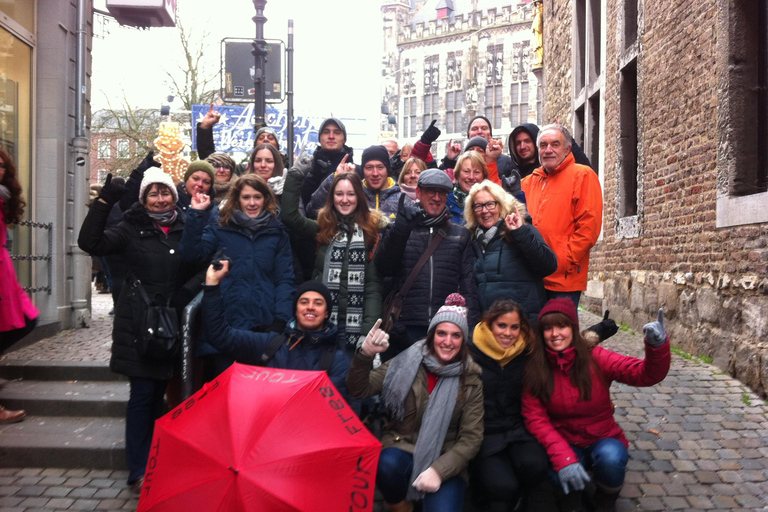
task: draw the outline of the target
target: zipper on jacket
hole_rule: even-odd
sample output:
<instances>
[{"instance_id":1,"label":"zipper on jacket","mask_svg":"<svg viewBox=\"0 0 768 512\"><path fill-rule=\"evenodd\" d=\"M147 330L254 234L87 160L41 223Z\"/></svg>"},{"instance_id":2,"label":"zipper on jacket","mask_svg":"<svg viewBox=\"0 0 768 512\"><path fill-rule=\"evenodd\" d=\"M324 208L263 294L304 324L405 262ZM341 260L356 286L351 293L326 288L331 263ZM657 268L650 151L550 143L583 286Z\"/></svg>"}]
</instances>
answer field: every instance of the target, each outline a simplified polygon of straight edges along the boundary
<instances>
[{"instance_id":1,"label":"zipper on jacket","mask_svg":"<svg viewBox=\"0 0 768 512\"><path fill-rule=\"evenodd\" d=\"M430 269L429 296L428 317L428 321L431 321L432 315L433 285L433 275L434 277L433 268L433 259L434 253L429 257ZM430 227L430 233L428 247L432 242L433 231L434 227Z\"/></svg>"}]
</instances>

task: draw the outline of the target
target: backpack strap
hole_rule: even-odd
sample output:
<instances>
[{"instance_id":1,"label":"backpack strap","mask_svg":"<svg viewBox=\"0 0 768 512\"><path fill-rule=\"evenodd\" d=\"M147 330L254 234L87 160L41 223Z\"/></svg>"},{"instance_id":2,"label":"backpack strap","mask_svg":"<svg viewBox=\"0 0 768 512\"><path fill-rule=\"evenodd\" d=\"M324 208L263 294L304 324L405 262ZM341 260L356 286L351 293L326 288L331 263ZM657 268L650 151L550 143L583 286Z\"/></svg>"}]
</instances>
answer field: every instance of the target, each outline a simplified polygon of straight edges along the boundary
<instances>
[{"instance_id":1,"label":"backpack strap","mask_svg":"<svg viewBox=\"0 0 768 512\"><path fill-rule=\"evenodd\" d=\"M260 358L260 362L262 366L267 366L271 361L280 347L284 344L286 340L286 336L283 334L278 334L272 338Z\"/></svg>"}]
</instances>

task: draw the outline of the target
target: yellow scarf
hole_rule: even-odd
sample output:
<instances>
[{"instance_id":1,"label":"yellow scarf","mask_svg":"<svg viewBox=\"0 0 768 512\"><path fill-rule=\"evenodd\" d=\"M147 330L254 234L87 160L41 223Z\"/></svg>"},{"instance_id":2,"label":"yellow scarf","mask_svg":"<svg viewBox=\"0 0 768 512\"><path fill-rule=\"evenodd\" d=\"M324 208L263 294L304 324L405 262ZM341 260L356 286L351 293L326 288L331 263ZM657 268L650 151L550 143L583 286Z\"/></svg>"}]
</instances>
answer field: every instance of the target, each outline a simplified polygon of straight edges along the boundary
<instances>
[{"instance_id":1,"label":"yellow scarf","mask_svg":"<svg viewBox=\"0 0 768 512\"><path fill-rule=\"evenodd\" d=\"M527 344L522 331L517 340L509 348L504 349L499 345L494 336L485 322L481 322L476 325L474 332L473 339L474 344L485 354L497 362L503 367L520 354L526 348Z\"/></svg>"}]
</instances>

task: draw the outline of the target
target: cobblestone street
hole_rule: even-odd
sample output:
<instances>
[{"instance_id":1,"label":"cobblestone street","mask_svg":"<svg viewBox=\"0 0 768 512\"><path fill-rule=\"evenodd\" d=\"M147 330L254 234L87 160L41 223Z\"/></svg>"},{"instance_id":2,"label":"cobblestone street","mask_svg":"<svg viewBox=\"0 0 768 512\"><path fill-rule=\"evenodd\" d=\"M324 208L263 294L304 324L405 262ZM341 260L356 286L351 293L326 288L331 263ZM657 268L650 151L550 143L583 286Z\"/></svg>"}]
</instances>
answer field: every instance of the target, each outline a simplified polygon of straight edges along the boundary
<instances>
[{"instance_id":1,"label":"cobblestone street","mask_svg":"<svg viewBox=\"0 0 768 512\"><path fill-rule=\"evenodd\" d=\"M768 406L741 383L713 366L681 352L672 356L672 368L666 379L657 386L644 389L615 384L613 391L617 419L631 441L629 471L617 508L621 511L642 510L768 510ZM0 468L0 509L4 512L23 512L61 510L134 510L137 502L125 485L126 471L43 468ZM94 313L91 328L65 332L6 355L5 360L85 361L107 361L109 356L111 317L106 314L112 306L108 295L94 295ZM621 331L605 345L615 351L632 355L642 355L642 337L630 331ZM582 325L590 325L600 319L594 315L581 312Z\"/></svg>"}]
</instances>

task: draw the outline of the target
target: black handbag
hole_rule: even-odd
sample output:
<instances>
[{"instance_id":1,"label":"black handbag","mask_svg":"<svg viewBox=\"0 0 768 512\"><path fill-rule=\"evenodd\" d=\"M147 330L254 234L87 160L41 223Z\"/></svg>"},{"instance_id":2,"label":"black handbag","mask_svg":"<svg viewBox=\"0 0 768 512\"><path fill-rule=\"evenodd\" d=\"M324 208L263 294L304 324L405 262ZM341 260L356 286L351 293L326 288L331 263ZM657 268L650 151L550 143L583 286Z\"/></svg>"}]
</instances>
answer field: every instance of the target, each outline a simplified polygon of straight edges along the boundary
<instances>
[{"instance_id":1,"label":"black handbag","mask_svg":"<svg viewBox=\"0 0 768 512\"><path fill-rule=\"evenodd\" d=\"M177 312L170 304L170 299L166 300L159 294L151 301L140 281L134 280L131 285L134 296L134 318L137 322L138 331L135 342L138 354L142 357L155 360L165 360L173 358L178 352L180 347L180 332ZM140 299L140 303L136 305L136 299Z\"/></svg>"}]
</instances>

